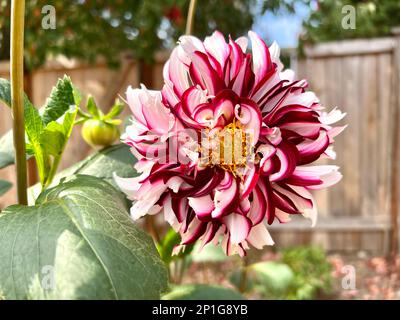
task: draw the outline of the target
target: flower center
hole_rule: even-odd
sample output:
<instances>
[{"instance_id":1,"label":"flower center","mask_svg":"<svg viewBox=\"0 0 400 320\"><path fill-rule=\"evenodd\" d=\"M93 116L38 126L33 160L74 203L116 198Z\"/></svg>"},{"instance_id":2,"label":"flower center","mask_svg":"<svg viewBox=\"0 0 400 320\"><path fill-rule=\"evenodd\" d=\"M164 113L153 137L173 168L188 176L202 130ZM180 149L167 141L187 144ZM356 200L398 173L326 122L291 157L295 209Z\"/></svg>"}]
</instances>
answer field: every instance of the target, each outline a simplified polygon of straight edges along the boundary
<instances>
[{"instance_id":1,"label":"flower center","mask_svg":"<svg viewBox=\"0 0 400 320\"><path fill-rule=\"evenodd\" d=\"M233 122L221 129L212 129L206 130L206 133L202 140L202 143L200 149L201 153L200 162L200 166L217 166L225 170L230 172L235 176L241 177L251 158L253 151L251 140L251 134L243 129L240 123L234 119Z\"/></svg>"}]
</instances>

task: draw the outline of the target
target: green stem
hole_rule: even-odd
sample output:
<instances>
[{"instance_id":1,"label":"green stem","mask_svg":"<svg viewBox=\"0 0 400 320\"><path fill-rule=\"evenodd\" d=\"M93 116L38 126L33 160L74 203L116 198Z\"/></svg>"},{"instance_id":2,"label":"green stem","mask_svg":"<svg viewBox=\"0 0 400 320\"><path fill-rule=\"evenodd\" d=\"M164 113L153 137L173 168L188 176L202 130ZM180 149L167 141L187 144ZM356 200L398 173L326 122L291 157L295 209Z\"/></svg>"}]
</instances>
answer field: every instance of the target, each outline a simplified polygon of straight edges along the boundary
<instances>
[{"instance_id":1,"label":"green stem","mask_svg":"<svg viewBox=\"0 0 400 320\"><path fill-rule=\"evenodd\" d=\"M12 0L11 11L11 49L10 53L11 61L11 68L10 72L11 78L11 91L13 122L13 133L15 152L16 165L17 183L17 190L18 204L27 205L27 173L26 154L25 139L24 116L24 95L23 91L24 85L24 72L23 67L24 63L23 59L24 43L24 22L25 0Z\"/></svg>"},{"instance_id":2,"label":"green stem","mask_svg":"<svg viewBox=\"0 0 400 320\"><path fill-rule=\"evenodd\" d=\"M47 176L46 180L42 186L42 190L44 190L49 187L49 186L52 182L57 172L58 167L62 157L61 154L59 156L55 157L51 166L51 168Z\"/></svg>"},{"instance_id":3,"label":"green stem","mask_svg":"<svg viewBox=\"0 0 400 320\"><path fill-rule=\"evenodd\" d=\"M186 28L186 35L191 35L192 33L194 22L194 18L197 1L195 0L191 0L190 2L187 19Z\"/></svg>"},{"instance_id":4,"label":"green stem","mask_svg":"<svg viewBox=\"0 0 400 320\"><path fill-rule=\"evenodd\" d=\"M247 289L248 275L248 270L247 268L249 264L249 259L247 255L242 259L243 263L242 272L240 280L239 290L241 293L245 293Z\"/></svg>"}]
</instances>

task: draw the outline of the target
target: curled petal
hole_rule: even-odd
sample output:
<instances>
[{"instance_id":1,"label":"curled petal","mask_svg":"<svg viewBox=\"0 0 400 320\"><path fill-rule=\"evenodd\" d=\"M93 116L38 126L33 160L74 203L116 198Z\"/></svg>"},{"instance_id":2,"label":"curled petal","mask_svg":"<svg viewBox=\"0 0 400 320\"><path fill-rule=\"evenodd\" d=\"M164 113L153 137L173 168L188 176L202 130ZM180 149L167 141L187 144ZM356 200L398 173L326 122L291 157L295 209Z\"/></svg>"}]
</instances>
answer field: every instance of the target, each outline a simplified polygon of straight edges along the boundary
<instances>
[{"instance_id":1,"label":"curled petal","mask_svg":"<svg viewBox=\"0 0 400 320\"><path fill-rule=\"evenodd\" d=\"M330 143L333 143L334 141L334 139L333 138L340 134L343 131L347 128L347 125L344 126L336 127L335 127L328 130L328 135Z\"/></svg>"},{"instance_id":2,"label":"curled petal","mask_svg":"<svg viewBox=\"0 0 400 320\"><path fill-rule=\"evenodd\" d=\"M341 180L342 176L339 171L339 166L329 165L322 165L318 166L301 166L297 167L293 174L294 177L291 180L293 185L305 186L309 189L321 189L329 187L335 184ZM297 182L296 184L292 182ZM307 182L309 183L307 186Z\"/></svg>"},{"instance_id":3,"label":"curled petal","mask_svg":"<svg viewBox=\"0 0 400 320\"><path fill-rule=\"evenodd\" d=\"M275 40L269 48L269 52L271 57L272 62L276 64L278 69L278 73L282 71L284 67L280 59L280 48L276 41Z\"/></svg>"},{"instance_id":4,"label":"curled petal","mask_svg":"<svg viewBox=\"0 0 400 320\"><path fill-rule=\"evenodd\" d=\"M295 73L294 71L290 69L286 69L280 73L280 78L283 80L291 82L295 81Z\"/></svg>"},{"instance_id":5,"label":"curled petal","mask_svg":"<svg viewBox=\"0 0 400 320\"><path fill-rule=\"evenodd\" d=\"M224 87L224 83L222 82L220 77L211 64L206 54L197 51L193 55L191 64L189 69L191 78L194 82L202 87L202 88L207 90L208 94L214 95Z\"/></svg>"},{"instance_id":6,"label":"curled petal","mask_svg":"<svg viewBox=\"0 0 400 320\"><path fill-rule=\"evenodd\" d=\"M181 60L178 55L179 48L175 48L172 52L168 65L168 78L172 83L175 94L179 97L182 95L185 90L189 88L191 84L189 81L188 72L188 68Z\"/></svg>"},{"instance_id":7,"label":"curled petal","mask_svg":"<svg viewBox=\"0 0 400 320\"><path fill-rule=\"evenodd\" d=\"M214 204L215 208L211 214L213 218L218 218L230 213L235 209L239 201L238 196L239 190L237 182L230 173L225 172L225 177L215 192L214 200Z\"/></svg>"},{"instance_id":8,"label":"curled petal","mask_svg":"<svg viewBox=\"0 0 400 320\"><path fill-rule=\"evenodd\" d=\"M337 122L343 119L346 115L346 113L342 113L339 109L335 108L330 112L328 113L323 112L319 119L323 125L324 124L329 125Z\"/></svg>"},{"instance_id":9,"label":"curled petal","mask_svg":"<svg viewBox=\"0 0 400 320\"><path fill-rule=\"evenodd\" d=\"M254 189L253 194L253 201L252 201L250 210L248 214L249 219L251 220L253 225L256 225L263 221L266 215L267 203L267 198L268 196L263 193L261 189L258 186Z\"/></svg>"},{"instance_id":10,"label":"curled petal","mask_svg":"<svg viewBox=\"0 0 400 320\"><path fill-rule=\"evenodd\" d=\"M207 228L204 234L201 238L201 242L200 246L199 251L202 250L203 247L212 241L215 237L217 232L220 227L218 223L208 223L207 226Z\"/></svg>"},{"instance_id":11,"label":"curled petal","mask_svg":"<svg viewBox=\"0 0 400 320\"><path fill-rule=\"evenodd\" d=\"M257 183L259 176L259 175L257 172L255 167L253 166L249 171L245 177L243 184L242 193L242 198L247 198L247 197L252 191Z\"/></svg>"},{"instance_id":12,"label":"curled petal","mask_svg":"<svg viewBox=\"0 0 400 320\"><path fill-rule=\"evenodd\" d=\"M245 240L249 233L251 228L251 223L248 218L244 216L239 214L234 213L227 216L222 219L228 230L230 235L230 240L232 244L238 244Z\"/></svg>"},{"instance_id":13,"label":"curled petal","mask_svg":"<svg viewBox=\"0 0 400 320\"><path fill-rule=\"evenodd\" d=\"M191 197L188 198L189 204L192 207L196 214L199 218L200 219L210 216L211 213L214 209L214 203L210 195L206 195L204 196L195 198Z\"/></svg>"},{"instance_id":14,"label":"curled petal","mask_svg":"<svg viewBox=\"0 0 400 320\"><path fill-rule=\"evenodd\" d=\"M263 40L254 32L250 31L249 36L251 40L252 45L253 63L253 71L255 75L255 80L257 84L262 78L264 78L268 71L272 68L272 64L270 54L268 48Z\"/></svg>"},{"instance_id":15,"label":"curled petal","mask_svg":"<svg viewBox=\"0 0 400 320\"><path fill-rule=\"evenodd\" d=\"M211 54L217 61L222 68L223 68L226 62L226 61L230 54L230 50L229 46L226 42L224 36L221 32L217 31L215 31L210 37L206 37L204 41L204 46L208 54Z\"/></svg>"},{"instance_id":16,"label":"curled petal","mask_svg":"<svg viewBox=\"0 0 400 320\"><path fill-rule=\"evenodd\" d=\"M161 135L168 132L174 122L174 120L168 109L163 105L161 93L159 92L147 90L143 85L141 89L133 89L129 87L127 93L127 97L128 103L132 111L134 118L142 127Z\"/></svg>"},{"instance_id":17,"label":"curled petal","mask_svg":"<svg viewBox=\"0 0 400 320\"><path fill-rule=\"evenodd\" d=\"M258 141L260 133L262 121L261 113L258 107L250 100L246 100L235 106L235 114L236 118L240 121L247 132L251 133L254 141Z\"/></svg>"},{"instance_id":18,"label":"curled petal","mask_svg":"<svg viewBox=\"0 0 400 320\"><path fill-rule=\"evenodd\" d=\"M139 190L135 197L137 200L133 205L130 210L131 215L134 220L136 220L145 215L158 213L161 209L160 205L156 205L162 194L166 190L167 186L160 180L153 183L147 182L142 185Z\"/></svg>"},{"instance_id":19,"label":"curled petal","mask_svg":"<svg viewBox=\"0 0 400 320\"><path fill-rule=\"evenodd\" d=\"M230 81L236 77L241 69L245 59L245 56L241 47L235 42L230 39L229 44L231 48L230 57L230 69L228 81L227 86L230 82Z\"/></svg>"},{"instance_id":20,"label":"curled petal","mask_svg":"<svg viewBox=\"0 0 400 320\"><path fill-rule=\"evenodd\" d=\"M302 215L306 218L310 219L312 223L312 227L316 226L317 218L317 212L318 212L316 204L313 197L309 191L305 188L296 186L287 186L289 187L299 196L294 198L294 201L296 205L302 213Z\"/></svg>"},{"instance_id":21,"label":"curled petal","mask_svg":"<svg viewBox=\"0 0 400 320\"><path fill-rule=\"evenodd\" d=\"M271 174L270 179L271 182L274 181L282 180L290 176L293 172L296 166L298 156L295 148L288 143L281 143L276 150L276 156L279 162L280 166L279 171Z\"/></svg>"},{"instance_id":22,"label":"curled petal","mask_svg":"<svg viewBox=\"0 0 400 320\"><path fill-rule=\"evenodd\" d=\"M246 240L253 246L258 249L262 249L265 245L269 246L274 245L274 242L268 231L266 227L263 223L260 223L252 228Z\"/></svg>"},{"instance_id":23,"label":"curled petal","mask_svg":"<svg viewBox=\"0 0 400 320\"><path fill-rule=\"evenodd\" d=\"M247 48L248 44L248 39L245 37L240 37L235 40L236 45L237 43L241 49L243 53L246 53Z\"/></svg>"},{"instance_id":24,"label":"curled petal","mask_svg":"<svg viewBox=\"0 0 400 320\"><path fill-rule=\"evenodd\" d=\"M172 196L168 195L165 200L163 204L164 216L165 219L171 226L176 232L178 232L180 227L180 224L176 217L176 215L172 207L172 202L171 197Z\"/></svg>"},{"instance_id":25,"label":"curled petal","mask_svg":"<svg viewBox=\"0 0 400 320\"><path fill-rule=\"evenodd\" d=\"M181 244L183 245L187 245L193 243L201 237L205 232L207 228L207 223L201 221L197 219L194 219L192 223L189 226L186 232L182 235L182 239Z\"/></svg>"},{"instance_id":26,"label":"curled petal","mask_svg":"<svg viewBox=\"0 0 400 320\"><path fill-rule=\"evenodd\" d=\"M193 36L186 35L179 37L178 43L180 44L180 48L184 50L179 52L179 57L186 66L190 65L191 59L194 53L197 51L205 53L205 48L201 40Z\"/></svg>"},{"instance_id":27,"label":"curled petal","mask_svg":"<svg viewBox=\"0 0 400 320\"><path fill-rule=\"evenodd\" d=\"M299 164L305 164L310 163L318 159L323 152L328 148L329 144L329 138L326 131L321 130L319 137L315 140L307 140L297 145L298 150L300 159Z\"/></svg>"}]
</instances>

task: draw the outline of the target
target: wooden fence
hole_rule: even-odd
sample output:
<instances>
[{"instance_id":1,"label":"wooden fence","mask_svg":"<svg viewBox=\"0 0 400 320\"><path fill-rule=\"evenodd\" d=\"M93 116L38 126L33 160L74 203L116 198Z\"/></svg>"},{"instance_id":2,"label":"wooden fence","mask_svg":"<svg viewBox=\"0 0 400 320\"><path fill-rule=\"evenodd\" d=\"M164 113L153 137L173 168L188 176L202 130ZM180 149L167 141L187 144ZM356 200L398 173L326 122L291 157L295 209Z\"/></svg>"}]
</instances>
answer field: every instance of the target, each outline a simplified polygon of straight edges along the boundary
<instances>
[{"instance_id":1,"label":"wooden fence","mask_svg":"<svg viewBox=\"0 0 400 320\"><path fill-rule=\"evenodd\" d=\"M316 193L317 201L319 205L319 221L316 228L310 231L304 221L274 227L276 242L285 245L315 243L332 250L363 250L387 254L390 248L394 249L398 246L397 227L398 218L393 214L398 212L397 201L399 195L397 187L399 178L397 167L399 159L395 160L395 152L399 147L399 131L395 126L398 121L400 83L399 78L400 51L399 38L395 37L367 40L355 40L321 44L306 50L306 58L297 63L299 77L308 79L312 90L316 92L324 105L330 109L337 106L348 115L344 120L349 126L336 140L337 164L341 167L343 178L339 184L328 190Z\"/></svg>"},{"instance_id":2,"label":"wooden fence","mask_svg":"<svg viewBox=\"0 0 400 320\"><path fill-rule=\"evenodd\" d=\"M316 227L311 230L309 220L296 219L291 223L284 225L273 224L270 229L278 246L287 246L313 243L330 250L348 251L363 250L375 253L385 253L389 251L391 235L396 235L392 227L397 220L391 220L391 212L398 211L397 204L398 193L392 194L399 176L395 173L398 160L394 162L395 152L399 147L398 138L399 132L394 127L398 118L397 112L400 108L400 38L395 36L392 38L347 41L323 44L307 49L306 59L297 61L296 65L299 76L309 80L310 88L317 93L324 105L330 109L337 106L348 114L345 120L349 125L343 134L337 138L336 149L339 158L334 162L340 165L344 177L340 183L328 190L316 193L319 210L319 221ZM59 60L50 63L33 73L30 80L30 95L36 107L43 104L56 80L66 74L70 75L75 85L85 94L91 93L104 108L109 107L118 94L123 95L128 85L138 86L138 65L133 60L125 58L119 70L110 70L103 64L88 66L67 60ZM62 163L62 168L66 167L86 156L91 150L81 139L79 130L75 130ZM159 89L162 85L162 67L167 55L162 54L157 57L157 62L150 72L154 89ZM0 121L0 134L10 128L11 116L5 117L2 111ZM0 199L0 208L15 201L14 191L10 191L6 196ZM13 168L0 171L0 178L13 179ZM8 77L8 64L3 62L0 66L0 77Z\"/></svg>"}]
</instances>

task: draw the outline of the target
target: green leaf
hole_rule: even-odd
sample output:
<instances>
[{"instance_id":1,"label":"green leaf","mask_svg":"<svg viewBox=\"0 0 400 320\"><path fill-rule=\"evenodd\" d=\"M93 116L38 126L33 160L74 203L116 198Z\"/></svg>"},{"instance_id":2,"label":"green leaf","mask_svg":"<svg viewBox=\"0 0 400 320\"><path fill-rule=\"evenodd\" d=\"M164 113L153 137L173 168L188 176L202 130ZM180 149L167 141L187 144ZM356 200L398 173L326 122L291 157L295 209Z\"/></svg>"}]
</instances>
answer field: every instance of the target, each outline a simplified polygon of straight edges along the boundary
<instances>
[{"instance_id":1,"label":"green leaf","mask_svg":"<svg viewBox=\"0 0 400 320\"><path fill-rule=\"evenodd\" d=\"M40 180L43 185L48 184L48 179L55 175L61 155L70 136L76 115L76 107L80 102L80 95L77 90L73 87L69 77L65 76L59 80L53 89L50 96L47 100L46 104L42 109L43 117L40 116L39 112L30 102L25 95L25 102L24 106L25 114L25 129L28 137L27 148L27 153L31 155L34 154L38 168ZM12 144L12 133L8 133L1 139L5 142L0 149L0 155L4 154L4 158L0 162L0 168L13 163L14 159ZM8 80L0 79L0 101L4 101L11 108L10 84ZM64 116L62 125L56 122L63 117ZM50 155L56 157L52 163ZM71 110L71 106L75 106L75 111Z\"/></svg>"},{"instance_id":2,"label":"green leaf","mask_svg":"<svg viewBox=\"0 0 400 320\"><path fill-rule=\"evenodd\" d=\"M63 79L59 79L55 87L53 87L52 91L44 106L42 118L45 125L46 125L52 121L55 121L65 114L72 106L78 107L80 103L81 99L80 95L77 90L73 86L71 80L67 75Z\"/></svg>"},{"instance_id":3,"label":"green leaf","mask_svg":"<svg viewBox=\"0 0 400 320\"><path fill-rule=\"evenodd\" d=\"M40 137L44 129L44 125L37 109L33 106L25 94L24 99L25 125L26 134L29 140L29 150L35 154L36 161L39 168L43 171L48 171L49 169L48 163L45 160L40 144ZM0 101L4 102L8 106L11 108L11 91L10 82L4 79L0 79ZM7 133L6 136L8 149L7 148L5 152L7 157L7 161L3 164L10 164L10 157L11 153L9 148L10 146L10 138L12 144L12 132L11 133Z\"/></svg>"},{"instance_id":4,"label":"green leaf","mask_svg":"<svg viewBox=\"0 0 400 320\"><path fill-rule=\"evenodd\" d=\"M9 182L4 180L0 180L0 196L1 196L7 192L12 186L12 183Z\"/></svg>"},{"instance_id":5,"label":"green leaf","mask_svg":"<svg viewBox=\"0 0 400 320\"><path fill-rule=\"evenodd\" d=\"M101 115L100 111L97 106L95 102L93 97L89 95L86 107L90 114L96 119L100 119Z\"/></svg>"},{"instance_id":6,"label":"green leaf","mask_svg":"<svg viewBox=\"0 0 400 320\"><path fill-rule=\"evenodd\" d=\"M71 135L78 109L76 107L73 109L71 109L64 114L64 116L57 121L53 121L48 124L41 136L41 146L45 157L48 157L49 155L53 156L52 162L49 170L41 173L39 166L39 172L41 179L42 183L47 187L51 183L56 173L58 166L60 160L67 143ZM62 120L62 124L58 122Z\"/></svg>"},{"instance_id":7,"label":"green leaf","mask_svg":"<svg viewBox=\"0 0 400 320\"><path fill-rule=\"evenodd\" d=\"M103 118L103 120L110 120L115 117L119 115L120 115L124 108L124 104L121 103L119 99L118 98L115 102L115 103L111 109Z\"/></svg>"},{"instance_id":8,"label":"green leaf","mask_svg":"<svg viewBox=\"0 0 400 320\"><path fill-rule=\"evenodd\" d=\"M133 177L139 175L133 167L137 159L131 154L130 147L124 144L118 144L106 148L90 156L72 167L61 172L57 177L58 178L67 177L74 174L81 174L94 176L104 180L116 187L113 177L114 173L121 177Z\"/></svg>"},{"instance_id":9,"label":"green leaf","mask_svg":"<svg viewBox=\"0 0 400 320\"><path fill-rule=\"evenodd\" d=\"M77 111L76 107L75 109L66 112L62 120L62 124L56 121L51 121L46 127L40 138L41 140L41 144L45 152L54 156L61 155L71 134L75 119Z\"/></svg>"},{"instance_id":10,"label":"green leaf","mask_svg":"<svg viewBox=\"0 0 400 320\"><path fill-rule=\"evenodd\" d=\"M0 79L0 100L8 106L11 107L11 89L9 80L1 78Z\"/></svg>"},{"instance_id":11,"label":"green leaf","mask_svg":"<svg viewBox=\"0 0 400 320\"><path fill-rule=\"evenodd\" d=\"M163 300L245 300L245 298L237 291L220 286L212 285L194 284L196 285L186 285L174 286L171 291L162 297Z\"/></svg>"},{"instance_id":12,"label":"green leaf","mask_svg":"<svg viewBox=\"0 0 400 320\"><path fill-rule=\"evenodd\" d=\"M39 139L40 135L44 128L42 120L37 109L36 109L25 95L24 98L25 125L26 132L29 140L34 150L40 148L39 143ZM0 101L4 103L11 108L11 88L10 83L8 80L0 78ZM7 140L7 146L10 147L12 144L9 139L12 139L12 133L7 133L7 138L2 137ZM10 150L9 148L4 152L8 155L8 160L4 163L9 163L10 157ZM0 150L1 153L5 151Z\"/></svg>"},{"instance_id":13,"label":"green leaf","mask_svg":"<svg viewBox=\"0 0 400 320\"><path fill-rule=\"evenodd\" d=\"M51 185L51 186L55 186L63 179L77 174L94 176L104 180L116 187L113 177L114 172L121 177L133 177L137 175L137 173L133 166L136 161L136 159L130 151L129 146L122 144L111 146L95 153L87 158L69 168L62 171L55 176ZM29 196L31 197L31 201L39 195L41 191L41 186L38 184L29 189Z\"/></svg>"},{"instance_id":14,"label":"green leaf","mask_svg":"<svg viewBox=\"0 0 400 320\"><path fill-rule=\"evenodd\" d=\"M63 130L63 126L55 121L53 121L48 124L40 138L40 143L42 147L45 154L54 156L58 156L60 151L66 143L64 134Z\"/></svg>"},{"instance_id":15,"label":"green leaf","mask_svg":"<svg viewBox=\"0 0 400 320\"><path fill-rule=\"evenodd\" d=\"M179 233L175 232L172 228L167 231L165 236L157 246L161 259L167 264L174 260L183 259L189 255L190 255L193 250L194 246L193 244L185 246L185 249L178 254L173 256L172 255L174 247L178 245L181 241L181 237Z\"/></svg>"},{"instance_id":16,"label":"green leaf","mask_svg":"<svg viewBox=\"0 0 400 320\"><path fill-rule=\"evenodd\" d=\"M12 164L14 164L15 160L13 141L13 132L10 130L4 135L0 138L0 169L4 168Z\"/></svg>"},{"instance_id":17,"label":"green leaf","mask_svg":"<svg viewBox=\"0 0 400 320\"><path fill-rule=\"evenodd\" d=\"M36 206L29 207L21 206L10 206L0 216L0 290L7 299L157 299L167 286L167 270L158 255L151 238L136 226L129 217L122 195L109 184L95 177L78 176L45 192L38 200Z\"/></svg>"},{"instance_id":18,"label":"green leaf","mask_svg":"<svg viewBox=\"0 0 400 320\"><path fill-rule=\"evenodd\" d=\"M261 262L250 265L246 267L246 282L247 284L246 291L254 291L259 293L267 298L282 298L294 279L294 274L290 267L285 264L272 261ZM231 282L238 288L240 287L243 274L243 268L233 273L230 278Z\"/></svg>"},{"instance_id":19,"label":"green leaf","mask_svg":"<svg viewBox=\"0 0 400 320\"><path fill-rule=\"evenodd\" d=\"M118 126L122 124L122 120L120 119L113 119L109 120L105 120L106 123L116 126Z\"/></svg>"},{"instance_id":20,"label":"green leaf","mask_svg":"<svg viewBox=\"0 0 400 320\"><path fill-rule=\"evenodd\" d=\"M80 105L80 104L82 100L82 95L80 91L74 86L73 87L73 93L75 105L78 109Z\"/></svg>"}]
</instances>

